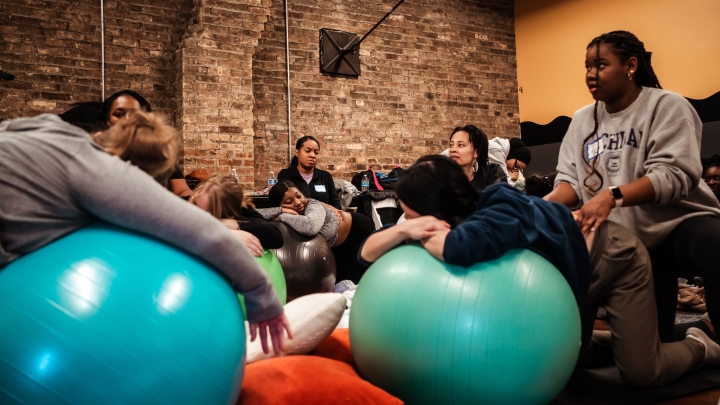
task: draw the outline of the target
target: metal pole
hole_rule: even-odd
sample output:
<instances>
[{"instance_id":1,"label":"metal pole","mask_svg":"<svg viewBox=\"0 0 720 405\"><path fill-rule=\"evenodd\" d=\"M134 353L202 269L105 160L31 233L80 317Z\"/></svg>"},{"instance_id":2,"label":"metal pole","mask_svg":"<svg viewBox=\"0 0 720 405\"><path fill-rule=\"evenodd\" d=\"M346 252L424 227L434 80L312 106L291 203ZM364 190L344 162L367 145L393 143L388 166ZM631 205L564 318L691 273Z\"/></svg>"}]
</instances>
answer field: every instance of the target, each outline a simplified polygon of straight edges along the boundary
<instances>
[{"instance_id":1,"label":"metal pole","mask_svg":"<svg viewBox=\"0 0 720 405\"><path fill-rule=\"evenodd\" d=\"M289 23L288 10L288 1L290 0L285 0L285 35L286 57L287 88L287 114L288 136L288 167L292 159L292 140L291 117L291 101L290 78L290 71L289 48L289 31L288 27Z\"/></svg>"},{"instance_id":2,"label":"metal pole","mask_svg":"<svg viewBox=\"0 0 720 405\"><path fill-rule=\"evenodd\" d=\"M101 24L101 88L102 100L105 101L105 50L104 27L104 0L100 0Z\"/></svg>"},{"instance_id":3,"label":"metal pole","mask_svg":"<svg viewBox=\"0 0 720 405\"><path fill-rule=\"evenodd\" d=\"M400 0L390 11L386 13L386 15L371 28L354 46L359 46L377 27L395 11L404 1L405 0Z\"/></svg>"}]
</instances>

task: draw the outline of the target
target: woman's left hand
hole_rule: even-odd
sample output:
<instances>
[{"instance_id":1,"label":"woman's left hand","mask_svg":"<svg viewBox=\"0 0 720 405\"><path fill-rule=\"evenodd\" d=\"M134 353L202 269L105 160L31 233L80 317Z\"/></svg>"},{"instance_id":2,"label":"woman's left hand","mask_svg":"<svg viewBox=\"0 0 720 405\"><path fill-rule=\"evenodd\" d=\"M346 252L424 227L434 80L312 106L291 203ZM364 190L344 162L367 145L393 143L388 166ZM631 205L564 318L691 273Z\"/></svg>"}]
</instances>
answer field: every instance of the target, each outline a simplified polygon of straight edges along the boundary
<instances>
[{"instance_id":1,"label":"woman's left hand","mask_svg":"<svg viewBox=\"0 0 720 405\"><path fill-rule=\"evenodd\" d=\"M232 219L222 219L221 222L227 227L231 230L239 230L239 225L237 221Z\"/></svg>"},{"instance_id":2,"label":"woman's left hand","mask_svg":"<svg viewBox=\"0 0 720 405\"><path fill-rule=\"evenodd\" d=\"M339 222L343 222L344 219L342 215L342 211L335 209L334 212L336 216L337 217Z\"/></svg>"},{"instance_id":3,"label":"woman's left hand","mask_svg":"<svg viewBox=\"0 0 720 405\"><path fill-rule=\"evenodd\" d=\"M251 234L245 231L238 230L231 231L234 235L249 251L253 255L258 257L262 257L264 253L262 246L258 238Z\"/></svg>"},{"instance_id":4,"label":"woman's left hand","mask_svg":"<svg viewBox=\"0 0 720 405\"><path fill-rule=\"evenodd\" d=\"M436 230L434 235L421 241L424 248L432 255L439 260L444 261L443 255L445 242L447 235L452 229L446 228Z\"/></svg>"},{"instance_id":5,"label":"woman's left hand","mask_svg":"<svg viewBox=\"0 0 720 405\"><path fill-rule=\"evenodd\" d=\"M269 353L268 340L268 332L275 354L279 354L283 353L285 349L284 344L284 332L286 332L289 339L293 338L289 323L285 315L282 314L274 318L257 323L250 323L249 326L251 337L251 341L253 341L259 336L262 348L264 353Z\"/></svg>"},{"instance_id":6,"label":"woman's left hand","mask_svg":"<svg viewBox=\"0 0 720 405\"><path fill-rule=\"evenodd\" d=\"M594 231L605 221L616 204L610 193L606 190L603 190L580 208L579 213L576 217L581 228L581 230L584 235L591 231Z\"/></svg>"},{"instance_id":7,"label":"woman's left hand","mask_svg":"<svg viewBox=\"0 0 720 405\"><path fill-rule=\"evenodd\" d=\"M343 221L342 211L341 211L334 207L328 204L324 203L323 204L323 205L332 210L338 219L339 223Z\"/></svg>"}]
</instances>

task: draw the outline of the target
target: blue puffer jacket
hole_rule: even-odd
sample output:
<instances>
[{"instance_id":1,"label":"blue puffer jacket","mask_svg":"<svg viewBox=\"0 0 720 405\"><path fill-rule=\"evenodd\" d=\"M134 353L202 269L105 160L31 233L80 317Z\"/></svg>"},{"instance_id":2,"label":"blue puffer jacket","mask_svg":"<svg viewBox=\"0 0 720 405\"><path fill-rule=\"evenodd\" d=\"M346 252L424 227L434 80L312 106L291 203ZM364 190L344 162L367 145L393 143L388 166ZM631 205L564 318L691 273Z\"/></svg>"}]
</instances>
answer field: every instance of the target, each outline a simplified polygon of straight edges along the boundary
<instances>
[{"instance_id":1,"label":"blue puffer jacket","mask_svg":"<svg viewBox=\"0 0 720 405\"><path fill-rule=\"evenodd\" d=\"M559 204L545 201L539 198L527 196L518 190L506 184L489 185L479 196L474 213L447 235L444 248L444 260L451 264L467 267L480 262L497 259L511 249L522 248L530 250L542 256L556 266L566 279L574 293L579 304L585 296L591 280L591 265L585 241L578 226L567 208Z\"/></svg>"}]
</instances>

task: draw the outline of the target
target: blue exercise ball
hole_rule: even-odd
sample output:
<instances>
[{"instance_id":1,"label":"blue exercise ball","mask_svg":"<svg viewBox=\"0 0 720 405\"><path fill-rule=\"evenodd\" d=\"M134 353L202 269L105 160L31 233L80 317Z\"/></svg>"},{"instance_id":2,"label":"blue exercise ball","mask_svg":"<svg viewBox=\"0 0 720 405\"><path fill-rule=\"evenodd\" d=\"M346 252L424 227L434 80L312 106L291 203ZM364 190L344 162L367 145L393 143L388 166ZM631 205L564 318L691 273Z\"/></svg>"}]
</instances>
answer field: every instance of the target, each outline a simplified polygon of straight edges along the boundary
<instances>
[{"instance_id":1,"label":"blue exercise ball","mask_svg":"<svg viewBox=\"0 0 720 405\"><path fill-rule=\"evenodd\" d=\"M245 343L244 319L237 297L228 282L205 262L149 237L103 224L92 224L15 261L0 271L0 404L231 404L237 400L244 371Z\"/></svg>"},{"instance_id":2,"label":"blue exercise ball","mask_svg":"<svg viewBox=\"0 0 720 405\"><path fill-rule=\"evenodd\" d=\"M466 268L449 265L436 259L420 246L409 245L394 249L375 262L364 275L355 294L350 315L350 335L355 362L364 378L410 404L546 404L559 393L569 379L579 355L581 335L579 311L572 291L560 272L541 256L526 250L512 250L501 258Z\"/></svg>"}]
</instances>

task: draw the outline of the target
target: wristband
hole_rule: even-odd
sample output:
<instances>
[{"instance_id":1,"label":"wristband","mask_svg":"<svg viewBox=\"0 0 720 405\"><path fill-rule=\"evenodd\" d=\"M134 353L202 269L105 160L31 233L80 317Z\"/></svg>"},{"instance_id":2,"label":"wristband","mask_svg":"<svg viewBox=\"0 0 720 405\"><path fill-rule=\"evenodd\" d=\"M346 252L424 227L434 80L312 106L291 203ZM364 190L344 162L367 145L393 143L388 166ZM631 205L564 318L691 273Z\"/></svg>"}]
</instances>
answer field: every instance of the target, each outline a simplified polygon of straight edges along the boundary
<instances>
[{"instance_id":1,"label":"wristband","mask_svg":"<svg viewBox=\"0 0 720 405\"><path fill-rule=\"evenodd\" d=\"M615 200L616 204L616 208L622 206L623 202L623 194L620 189L616 186L608 187L611 194L611 197Z\"/></svg>"}]
</instances>

